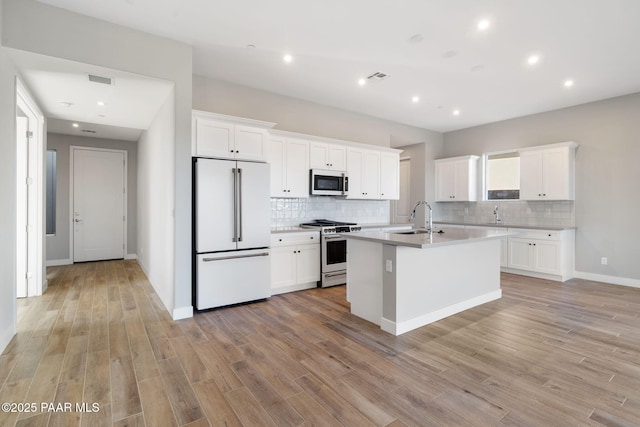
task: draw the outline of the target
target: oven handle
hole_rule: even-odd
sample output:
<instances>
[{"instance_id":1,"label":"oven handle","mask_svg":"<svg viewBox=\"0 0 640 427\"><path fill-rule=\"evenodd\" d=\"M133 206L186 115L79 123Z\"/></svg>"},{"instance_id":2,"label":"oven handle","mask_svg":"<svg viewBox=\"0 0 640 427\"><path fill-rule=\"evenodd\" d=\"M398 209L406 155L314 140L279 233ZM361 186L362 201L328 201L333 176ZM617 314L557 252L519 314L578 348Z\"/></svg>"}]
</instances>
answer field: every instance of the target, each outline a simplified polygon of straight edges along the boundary
<instances>
[{"instance_id":1,"label":"oven handle","mask_svg":"<svg viewBox=\"0 0 640 427\"><path fill-rule=\"evenodd\" d=\"M341 272L339 273L329 274L325 274L326 277L332 277L345 276L346 274L345 272Z\"/></svg>"},{"instance_id":2,"label":"oven handle","mask_svg":"<svg viewBox=\"0 0 640 427\"><path fill-rule=\"evenodd\" d=\"M324 236L322 237L326 240L346 239L342 236Z\"/></svg>"}]
</instances>

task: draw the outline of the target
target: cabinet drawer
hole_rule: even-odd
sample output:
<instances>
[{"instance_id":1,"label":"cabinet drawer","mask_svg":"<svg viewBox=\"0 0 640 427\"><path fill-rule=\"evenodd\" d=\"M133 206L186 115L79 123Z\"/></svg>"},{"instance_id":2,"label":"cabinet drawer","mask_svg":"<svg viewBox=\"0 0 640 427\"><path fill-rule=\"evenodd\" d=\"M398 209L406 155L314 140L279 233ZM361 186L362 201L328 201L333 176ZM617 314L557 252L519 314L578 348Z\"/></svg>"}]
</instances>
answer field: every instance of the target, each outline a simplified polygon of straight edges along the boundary
<instances>
[{"instance_id":1,"label":"cabinet drawer","mask_svg":"<svg viewBox=\"0 0 640 427\"><path fill-rule=\"evenodd\" d=\"M271 235L271 246L274 247L296 245L308 243L319 243L320 239L319 236L319 232L315 231L310 231L308 232L280 233L276 233Z\"/></svg>"}]
</instances>

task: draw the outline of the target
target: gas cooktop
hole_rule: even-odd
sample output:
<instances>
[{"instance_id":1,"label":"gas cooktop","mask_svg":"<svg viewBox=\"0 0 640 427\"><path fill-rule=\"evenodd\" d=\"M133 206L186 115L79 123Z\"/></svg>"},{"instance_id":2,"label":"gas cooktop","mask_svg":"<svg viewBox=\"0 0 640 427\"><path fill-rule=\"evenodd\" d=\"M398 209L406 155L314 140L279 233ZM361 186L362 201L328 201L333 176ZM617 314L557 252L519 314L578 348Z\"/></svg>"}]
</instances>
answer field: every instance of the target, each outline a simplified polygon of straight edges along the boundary
<instances>
[{"instance_id":1,"label":"gas cooktop","mask_svg":"<svg viewBox=\"0 0 640 427\"><path fill-rule=\"evenodd\" d=\"M336 221L332 220L321 219L317 219L312 222L299 224L303 228L315 228L320 229L322 234L328 234L350 232L361 231L361 227L354 223Z\"/></svg>"}]
</instances>

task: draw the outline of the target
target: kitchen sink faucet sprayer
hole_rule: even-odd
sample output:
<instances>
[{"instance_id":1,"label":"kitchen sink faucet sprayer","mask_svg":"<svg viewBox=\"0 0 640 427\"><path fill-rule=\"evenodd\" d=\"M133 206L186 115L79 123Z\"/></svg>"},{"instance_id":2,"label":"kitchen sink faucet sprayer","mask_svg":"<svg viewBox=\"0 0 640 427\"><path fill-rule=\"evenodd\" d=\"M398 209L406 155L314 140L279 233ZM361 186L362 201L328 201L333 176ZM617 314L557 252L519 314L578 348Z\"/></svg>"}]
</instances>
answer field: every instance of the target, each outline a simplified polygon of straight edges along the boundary
<instances>
[{"instance_id":1,"label":"kitchen sink faucet sprayer","mask_svg":"<svg viewBox=\"0 0 640 427\"><path fill-rule=\"evenodd\" d=\"M410 216L410 220L412 221L415 219L416 213L416 209L421 205L425 205L425 213L427 213L427 207L428 209L428 216L425 220L425 227L429 233L432 233L433 227L432 209L429 203L425 201L420 201L415 204L415 205Z\"/></svg>"}]
</instances>

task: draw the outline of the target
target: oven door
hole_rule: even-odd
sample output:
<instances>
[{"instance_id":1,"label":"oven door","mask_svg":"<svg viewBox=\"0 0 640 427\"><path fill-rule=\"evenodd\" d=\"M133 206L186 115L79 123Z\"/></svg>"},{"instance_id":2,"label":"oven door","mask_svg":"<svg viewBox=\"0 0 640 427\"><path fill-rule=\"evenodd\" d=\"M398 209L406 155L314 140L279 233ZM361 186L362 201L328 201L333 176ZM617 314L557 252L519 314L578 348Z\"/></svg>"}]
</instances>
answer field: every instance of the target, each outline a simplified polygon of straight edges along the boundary
<instances>
[{"instance_id":1,"label":"oven door","mask_svg":"<svg viewBox=\"0 0 640 427\"><path fill-rule=\"evenodd\" d=\"M337 235L326 235L322 237L322 255L322 272L325 273L338 271L346 269L346 260L347 252L346 248L347 242L343 236Z\"/></svg>"}]
</instances>

